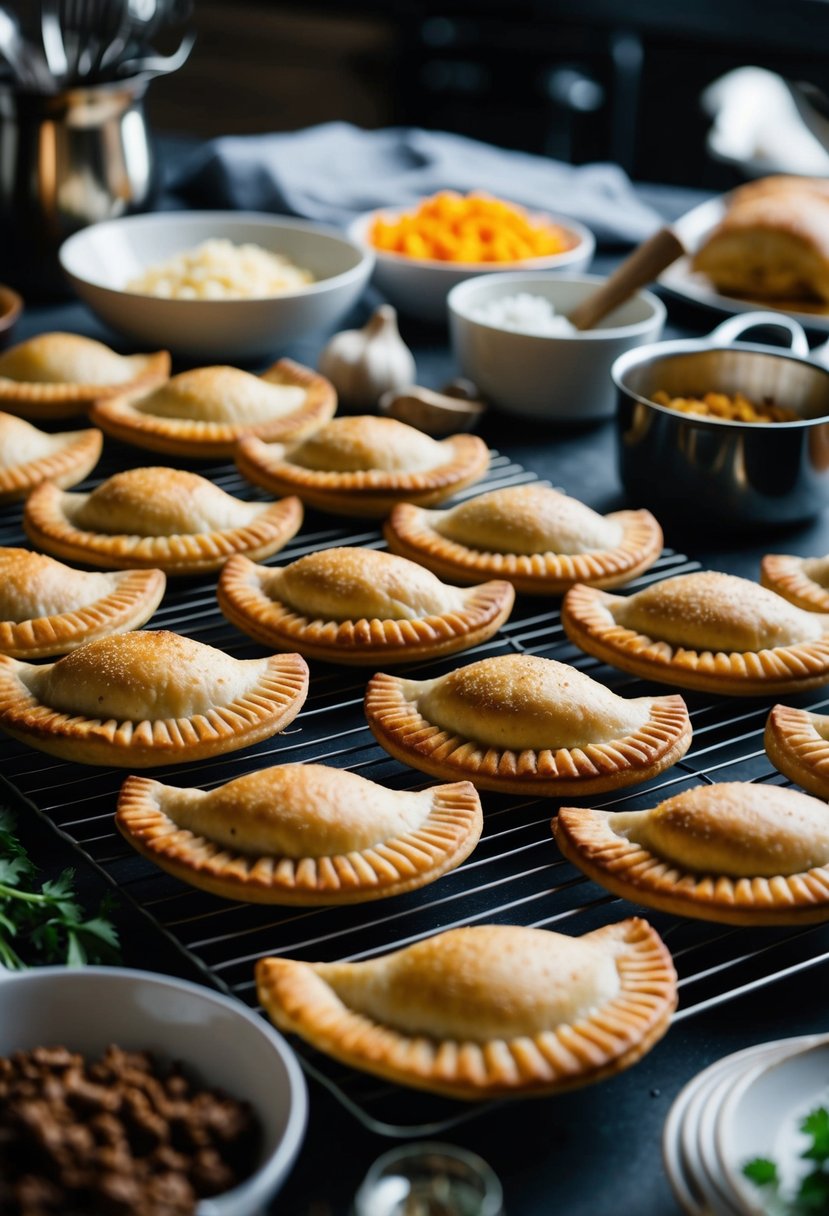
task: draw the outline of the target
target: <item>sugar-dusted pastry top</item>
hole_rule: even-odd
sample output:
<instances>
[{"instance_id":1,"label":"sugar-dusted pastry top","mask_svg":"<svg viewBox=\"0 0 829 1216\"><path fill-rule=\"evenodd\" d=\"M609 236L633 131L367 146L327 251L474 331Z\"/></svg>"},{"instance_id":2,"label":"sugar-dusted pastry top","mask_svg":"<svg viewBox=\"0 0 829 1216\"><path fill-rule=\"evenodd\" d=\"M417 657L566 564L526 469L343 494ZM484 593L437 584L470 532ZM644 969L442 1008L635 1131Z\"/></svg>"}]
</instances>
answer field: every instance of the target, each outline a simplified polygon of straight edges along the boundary
<instances>
[{"instance_id":1,"label":"sugar-dusted pastry top","mask_svg":"<svg viewBox=\"0 0 829 1216\"><path fill-rule=\"evenodd\" d=\"M614 548L622 541L623 529L618 521L603 517L578 500L538 483L493 491L471 499L448 511L431 513L435 531L447 539L474 549L492 552L524 554L546 553L577 554Z\"/></svg>"},{"instance_id":2,"label":"sugar-dusted pastry top","mask_svg":"<svg viewBox=\"0 0 829 1216\"><path fill-rule=\"evenodd\" d=\"M37 666L20 663L17 676L38 702L60 712L100 720L134 721L186 718L209 713L245 696L260 682L269 660L237 660L224 652L169 631L137 631L96 640L51 664Z\"/></svg>"},{"instance_id":3,"label":"sugar-dusted pastry top","mask_svg":"<svg viewBox=\"0 0 829 1216\"><path fill-rule=\"evenodd\" d=\"M126 534L140 536L169 536L216 531L246 526L270 504L248 503L234 497L195 473L162 467L145 467L118 472L87 495L67 494L63 498L65 514L72 524L83 530L108 534Z\"/></svg>"},{"instance_id":4,"label":"sugar-dusted pastry top","mask_svg":"<svg viewBox=\"0 0 829 1216\"><path fill-rule=\"evenodd\" d=\"M608 601L608 609L616 623L645 636L674 646L706 651L753 652L811 641L829 634L829 616L805 612L759 584L731 575L707 571L682 575L653 584L631 596Z\"/></svg>"},{"instance_id":5,"label":"sugar-dusted pastry top","mask_svg":"<svg viewBox=\"0 0 829 1216\"><path fill-rule=\"evenodd\" d=\"M625 700L580 671L557 661L524 654L482 659L432 681L402 681L405 696L414 701L422 717L442 728L488 746L515 750L575 748L609 741L638 731L649 718L651 699Z\"/></svg>"},{"instance_id":6,"label":"sugar-dusted pastry top","mask_svg":"<svg viewBox=\"0 0 829 1216\"><path fill-rule=\"evenodd\" d=\"M391 473L412 473L430 470L447 462L447 450L445 446L412 427L391 418L367 415L335 417L302 443L284 449L284 460L309 470L323 472L353 472L374 470Z\"/></svg>"},{"instance_id":7,"label":"sugar-dusted pastry top","mask_svg":"<svg viewBox=\"0 0 829 1216\"><path fill-rule=\"evenodd\" d=\"M702 874L726 875L732 878L797 874L829 863L829 815L825 802L789 788L746 782L733 782L696 787L666 800L648 811L607 813L609 829L676 866Z\"/></svg>"},{"instance_id":8,"label":"sugar-dusted pastry top","mask_svg":"<svg viewBox=\"0 0 829 1216\"><path fill-rule=\"evenodd\" d=\"M307 398L307 390L295 384L280 383L228 366L212 366L187 371L173 377L150 394L132 402L133 408L140 413L163 418L225 423L239 425L263 423L290 413L299 408Z\"/></svg>"},{"instance_id":9,"label":"sugar-dusted pastry top","mask_svg":"<svg viewBox=\"0 0 829 1216\"><path fill-rule=\"evenodd\" d=\"M541 930L505 925L488 925L451 930L384 957L354 964L315 964L314 971L350 1009L406 1034L480 1042L534 1035L587 1017L619 993L620 981L613 945Z\"/></svg>"},{"instance_id":10,"label":"sugar-dusted pastry top","mask_svg":"<svg viewBox=\"0 0 829 1216\"><path fill-rule=\"evenodd\" d=\"M0 548L0 621L20 622L40 617L46 617L74 611L87 606L110 594L123 576L77 570L47 556L19 548Z\"/></svg>"},{"instance_id":11,"label":"sugar-dusted pastry top","mask_svg":"<svg viewBox=\"0 0 829 1216\"><path fill-rule=\"evenodd\" d=\"M310 554L285 567L268 572L263 585L265 592L307 617L326 620L410 620L462 610L466 597L463 592L442 582L433 574L411 561L381 551L343 547Z\"/></svg>"},{"instance_id":12,"label":"sugar-dusted pastry top","mask_svg":"<svg viewBox=\"0 0 829 1216\"><path fill-rule=\"evenodd\" d=\"M114 385L131 381L146 363L146 356L121 356L102 343L79 335L55 332L36 336L14 346L0 354L0 377L19 382L49 384Z\"/></svg>"}]
</instances>

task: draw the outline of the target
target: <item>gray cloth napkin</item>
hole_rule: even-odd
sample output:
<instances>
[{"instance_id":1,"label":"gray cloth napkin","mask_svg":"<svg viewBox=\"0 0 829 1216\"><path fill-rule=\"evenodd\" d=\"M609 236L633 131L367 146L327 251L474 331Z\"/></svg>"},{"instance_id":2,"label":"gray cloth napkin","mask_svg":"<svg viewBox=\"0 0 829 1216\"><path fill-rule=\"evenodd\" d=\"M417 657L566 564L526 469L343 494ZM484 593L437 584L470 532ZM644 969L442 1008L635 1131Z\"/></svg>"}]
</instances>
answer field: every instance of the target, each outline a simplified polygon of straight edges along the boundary
<instances>
[{"instance_id":1,"label":"gray cloth napkin","mask_svg":"<svg viewBox=\"0 0 829 1216\"><path fill-rule=\"evenodd\" d=\"M504 150L462 136L413 128L392 128L366 132L347 123L333 122L291 133L218 138L187 158L169 183L174 191L203 206L270 211L343 225L358 214L378 207L406 205L439 189L484 190L534 209L551 211L584 222L601 242L638 243L660 226L659 214L638 199L626 174L614 164L597 164L575 167L528 153Z\"/></svg>"}]
</instances>

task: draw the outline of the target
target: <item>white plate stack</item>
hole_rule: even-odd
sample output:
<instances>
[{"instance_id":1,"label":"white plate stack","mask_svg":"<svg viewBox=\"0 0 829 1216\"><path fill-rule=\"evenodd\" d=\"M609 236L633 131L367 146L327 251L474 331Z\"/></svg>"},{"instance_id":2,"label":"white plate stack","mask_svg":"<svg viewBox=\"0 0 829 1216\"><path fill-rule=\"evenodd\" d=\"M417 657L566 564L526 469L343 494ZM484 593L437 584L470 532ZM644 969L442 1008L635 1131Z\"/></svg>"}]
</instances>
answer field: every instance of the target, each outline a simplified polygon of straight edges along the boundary
<instances>
[{"instance_id":1,"label":"white plate stack","mask_svg":"<svg viewBox=\"0 0 829 1216\"><path fill-rule=\"evenodd\" d=\"M777 1163L780 1196L791 1196L810 1167L802 1156L811 1139L798 1129L804 1117L821 1106L829 1108L829 1037L812 1035L759 1044L725 1057L698 1074L681 1090L668 1115L663 1134L663 1153L666 1172L679 1205L691 1216L767 1216L787 1209L770 1187L759 1187L743 1174L744 1165L759 1157Z\"/></svg>"}]
</instances>

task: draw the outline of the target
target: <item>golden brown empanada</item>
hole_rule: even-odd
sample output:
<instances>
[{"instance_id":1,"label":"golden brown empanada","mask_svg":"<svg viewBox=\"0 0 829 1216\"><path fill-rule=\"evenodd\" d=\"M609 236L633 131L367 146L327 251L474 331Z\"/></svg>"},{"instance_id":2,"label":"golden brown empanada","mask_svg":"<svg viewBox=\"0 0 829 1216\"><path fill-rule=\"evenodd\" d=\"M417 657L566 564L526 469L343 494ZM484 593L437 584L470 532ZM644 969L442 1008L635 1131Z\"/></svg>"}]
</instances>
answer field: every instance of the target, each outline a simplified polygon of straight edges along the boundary
<instances>
[{"instance_id":1,"label":"golden brown empanada","mask_svg":"<svg viewBox=\"0 0 829 1216\"><path fill-rule=\"evenodd\" d=\"M676 1003L676 977L670 955L656 932L642 919L629 919L574 938L540 929L506 925L484 925L450 930L388 955L356 963L308 963L282 958L263 958L256 968L258 996L270 1018L282 1031L297 1033L316 1048L349 1065L399 1083L467 1100L555 1093L596 1082L636 1063L665 1032Z\"/></svg>"},{"instance_id":2,"label":"golden brown empanada","mask_svg":"<svg viewBox=\"0 0 829 1216\"><path fill-rule=\"evenodd\" d=\"M556 661L523 654L489 658L460 668L436 680L416 681L379 673L369 681L364 704L368 723L381 745L398 760L445 780L466 778L482 789L563 796L605 791L645 781L676 762L689 749L692 731L685 704L679 695L625 700L578 670Z\"/></svg>"},{"instance_id":3,"label":"golden brown empanada","mask_svg":"<svg viewBox=\"0 0 829 1216\"><path fill-rule=\"evenodd\" d=\"M829 682L829 617L805 612L758 584L730 575L708 571L672 577L625 598L585 586L575 586L564 599L561 618L569 639L584 650L617 667L647 678L690 688L731 695L766 695L809 688Z\"/></svg>"},{"instance_id":4,"label":"golden brown empanada","mask_svg":"<svg viewBox=\"0 0 829 1216\"><path fill-rule=\"evenodd\" d=\"M0 413L0 503L24 497L41 482L48 480L60 487L72 486L83 480L97 464L101 453L103 438L100 430L90 428L83 430L51 434L41 431L23 419L7 413Z\"/></svg>"},{"instance_id":5,"label":"golden brown empanada","mask_svg":"<svg viewBox=\"0 0 829 1216\"><path fill-rule=\"evenodd\" d=\"M63 654L97 638L138 628L150 618L162 599L166 582L163 572L155 569L110 573L80 571L40 554L17 548L0 548L0 652L16 658L31 659Z\"/></svg>"},{"instance_id":6,"label":"golden brown empanada","mask_svg":"<svg viewBox=\"0 0 829 1216\"><path fill-rule=\"evenodd\" d=\"M428 567L444 578L470 583L485 578L506 578L521 592L532 594L558 594L578 582L610 588L629 581L654 564L662 550L662 531L649 511L621 511L603 517L579 501L539 483L488 492L448 510L427 510L405 502L396 506L384 528L390 549Z\"/></svg>"},{"instance_id":7,"label":"golden brown empanada","mask_svg":"<svg viewBox=\"0 0 829 1216\"><path fill-rule=\"evenodd\" d=\"M805 558L786 555L767 555L761 561L761 584L806 611L829 613L829 556Z\"/></svg>"},{"instance_id":8,"label":"golden brown empanada","mask_svg":"<svg viewBox=\"0 0 829 1216\"><path fill-rule=\"evenodd\" d=\"M773 765L790 779L824 800L829 800L829 715L782 705L774 705L767 720L764 738L765 750Z\"/></svg>"},{"instance_id":9,"label":"golden brown empanada","mask_svg":"<svg viewBox=\"0 0 829 1216\"><path fill-rule=\"evenodd\" d=\"M267 444L253 436L241 439L235 458L241 473L251 481L277 493L295 494L308 504L323 510L349 515L378 517L386 515L397 502L406 501L427 504L439 502L484 476L489 462L488 448L479 437L462 433L439 442L396 419L376 416L348 416L335 418L306 440L297 444Z\"/></svg>"},{"instance_id":10,"label":"golden brown empanada","mask_svg":"<svg viewBox=\"0 0 829 1216\"><path fill-rule=\"evenodd\" d=\"M144 777L128 777L119 796L116 822L123 835L142 854L182 880L226 898L262 903L318 905L361 902L391 896L427 885L462 862L476 845L483 825L479 797L468 781L416 791L391 791L354 773L317 764L295 764L273 767L244 775L210 791L170 787Z\"/></svg>"},{"instance_id":11,"label":"golden brown empanada","mask_svg":"<svg viewBox=\"0 0 829 1216\"><path fill-rule=\"evenodd\" d=\"M307 695L308 668L299 655L277 655L257 660L238 660L214 648L167 631L140 631L106 637L86 644L53 664L33 665L0 655L0 726L13 737L61 758L85 764L139 767L186 762L246 747L281 731L299 712Z\"/></svg>"},{"instance_id":12,"label":"golden brown empanada","mask_svg":"<svg viewBox=\"0 0 829 1216\"><path fill-rule=\"evenodd\" d=\"M180 373L145 396L127 392L95 403L89 417L108 434L136 446L167 454L189 457L230 457L241 435L251 434L270 441L295 442L314 432L334 415L337 402L335 390L326 378L288 359L282 359L259 376L229 366L210 366Z\"/></svg>"},{"instance_id":13,"label":"golden brown empanada","mask_svg":"<svg viewBox=\"0 0 829 1216\"><path fill-rule=\"evenodd\" d=\"M724 923L747 925L781 925L829 920L829 810L825 803L793 790L766 784L736 782L695 786L645 811L617 812L563 806L553 824L553 833L563 854L591 878L618 896L675 914Z\"/></svg>"},{"instance_id":14,"label":"golden brown empanada","mask_svg":"<svg viewBox=\"0 0 829 1216\"><path fill-rule=\"evenodd\" d=\"M258 560L278 551L297 533L302 521L302 505L296 497L269 503L241 501L195 473L160 467L129 469L112 476L89 494L65 493L48 482L38 487L28 498L24 514L24 530L35 545L61 557L111 569L155 566L173 575L189 575L218 569L231 554L242 552Z\"/></svg>"},{"instance_id":15,"label":"golden brown empanada","mask_svg":"<svg viewBox=\"0 0 829 1216\"><path fill-rule=\"evenodd\" d=\"M100 342L74 334L54 332L36 336L14 346L0 354L0 405L5 410L30 418L62 418L77 414L94 401L116 393L146 391L167 378L170 367L170 355L163 351L148 355L121 356Z\"/></svg>"},{"instance_id":16,"label":"golden brown empanada","mask_svg":"<svg viewBox=\"0 0 829 1216\"><path fill-rule=\"evenodd\" d=\"M312 553L283 568L260 567L240 556L228 560L216 589L222 613L237 627L265 645L341 664L402 663L465 650L494 635L508 617L514 601L514 591L508 582L491 582L466 590L444 584L427 570L405 559L374 550L345 547Z\"/></svg>"}]
</instances>

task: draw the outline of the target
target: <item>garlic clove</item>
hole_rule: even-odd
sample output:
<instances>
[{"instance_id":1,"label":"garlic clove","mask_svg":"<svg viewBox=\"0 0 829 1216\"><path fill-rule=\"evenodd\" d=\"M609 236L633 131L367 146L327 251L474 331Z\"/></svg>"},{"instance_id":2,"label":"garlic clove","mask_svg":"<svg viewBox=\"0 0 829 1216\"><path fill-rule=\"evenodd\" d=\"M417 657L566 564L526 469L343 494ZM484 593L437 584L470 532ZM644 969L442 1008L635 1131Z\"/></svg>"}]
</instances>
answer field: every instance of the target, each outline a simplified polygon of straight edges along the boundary
<instances>
[{"instance_id":1,"label":"garlic clove","mask_svg":"<svg viewBox=\"0 0 829 1216\"><path fill-rule=\"evenodd\" d=\"M415 359L399 334L396 310L391 305L385 304L378 308L362 329L343 331L333 336L322 351L318 365L320 372L332 382L343 404L363 410L375 409L383 393L411 384L416 375Z\"/></svg>"},{"instance_id":2,"label":"garlic clove","mask_svg":"<svg viewBox=\"0 0 829 1216\"><path fill-rule=\"evenodd\" d=\"M473 429L487 408L482 402L460 399L419 386L411 385L399 390L390 390L381 397L379 404L380 413L406 423L434 437L454 434Z\"/></svg>"}]
</instances>

